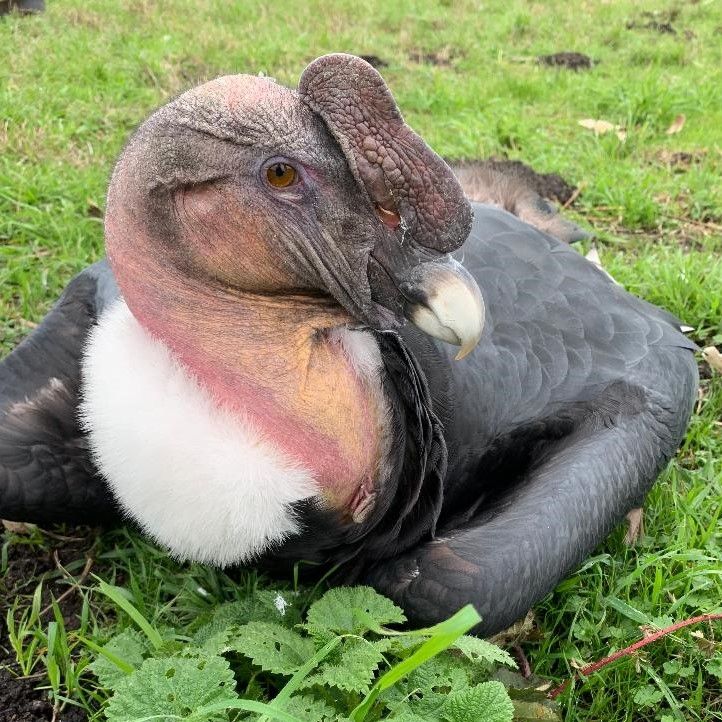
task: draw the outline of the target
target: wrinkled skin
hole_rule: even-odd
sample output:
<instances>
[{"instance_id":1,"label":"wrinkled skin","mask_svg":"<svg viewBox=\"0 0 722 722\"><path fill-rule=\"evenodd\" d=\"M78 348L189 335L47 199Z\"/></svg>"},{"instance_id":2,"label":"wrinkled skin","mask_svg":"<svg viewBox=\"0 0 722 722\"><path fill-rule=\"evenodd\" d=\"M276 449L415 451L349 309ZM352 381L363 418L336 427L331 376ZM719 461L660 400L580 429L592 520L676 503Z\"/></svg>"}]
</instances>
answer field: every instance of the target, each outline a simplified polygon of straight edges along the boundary
<instances>
[{"instance_id":1,"label":"wrinkled skin","mask_svg":"<svg viewBox=\"0 0 722 722\"><path fill-rule=\"evenodd\" d=\"M467 236L472 212L459 185L449 168L407 127L395 156L399 162L374 171L373 187L387 186L383 204L396 197L400 223L393 228L382 221L372 193L359 193L359 182L350 169L359 166L354 145L364 142L356 126L352 93L347 118L335 113L327 126L298 93L281 87L268 79L231 75L190 91L154 114L134 136L115 170L108 200L106 239L109 258L130 307L140 319L149 315L142 306L162 306L168 291L166 273L148 274L148 263L165 268L170 260L174 275L233 292L288 294L329 294L355 319L378 329L397 326L405 303L397 288L411 268L422 262L439 261L439 251L456 250ZM356 76L384 84L377 72L362 60L348 56L328 56L313 63L303 76L308 84L330 64L335 73L340 62L352 65ZM264 177L266 167L275 162L290 162L299 172L299 182L285 189L270 188ZM409 199L426 187L442 189L443 203L433 193L423 207L412 206ZM454 272L475 296L475 283L458 267ZM351 150L342 157L328 127ZM372 261L370 281L366 272L371 254L382 258L383 271ZM389 132L399 133L400 115L394 110ZM375 118L380 127L390 109L384 105ZM384 101L395 109L389 91Z\"/></svg>"},{"instance_id":2,"label":"wrinkled skin","mask_svg":"<svg viewBox=\"0 0 722 722\"><path fill-rule=\"evenodd\" d=\"M151 116L136 133L121 156L110 183L106 217L106 250L123 297L136 319L171 350L217 400L238 414L253 408L258 428L294 459L313 471L329 502L355 516L368 505L385 454L380 407L324 333L349 324L387 330L400 326L404 316L428 333L461 346L460 357L476 346L483 324L483 303L475 280L439 248L458 249L472 220L470 207L452 171L404 123L378 73L358 58L326 55L305 71L299 94L270 80L248 76L223 77L186 93ZM360 131L375 122L374 138L388 120L387 132L404 141L393 147L397 165L387 162L373 170L373 189L365 181L355 153ZM335 111L324 118L311 108L320 106L318 99L308 102L303 86L331 72L360 90L347 93L347 118ZM281 163L295 168L295 180L282 188L272 185L267 173ZM382 207L373 194L381 185L387 188L384 204L398 198L393 208ZM363 104L365 123L355 126L354 100ZM364 92L364 82L383 89L376 99ZM422 207L408 203L414 196L428 200Z\"/></svg>"},{"instance_id":3,"label":"wrinkled skin","mask_svg":"<svg viewBox=\"0 0 722 722\"><path fill-rule=\"evenodd\" d=\"M318 58L303 72L298 89L305 102L325 120L331 132L339 143L355 176L373 203L400 214L404 221L404 229L418 245L444 253L456 250L467 237L471 226L471 210L455 178L449 174L447 165L405 124L388 88L379 74L371 71L365 62L356 57L340 54Z\"/></svg>"}]
</instances>

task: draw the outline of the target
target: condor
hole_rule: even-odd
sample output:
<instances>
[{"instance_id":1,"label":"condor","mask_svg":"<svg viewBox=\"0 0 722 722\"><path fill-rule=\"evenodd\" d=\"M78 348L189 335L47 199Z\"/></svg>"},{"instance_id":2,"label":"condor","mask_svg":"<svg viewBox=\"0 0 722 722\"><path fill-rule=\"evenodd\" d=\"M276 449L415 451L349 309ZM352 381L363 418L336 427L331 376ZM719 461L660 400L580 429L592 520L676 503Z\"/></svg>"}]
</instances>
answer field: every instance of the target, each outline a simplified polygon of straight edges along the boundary
<instances>
[{"instance_id":1,"label":"condor","mask_svg":"<svg viewBox=\"0 0 722 722\"><path fill-rule=\"evenodd\" d=\"M369 583L401 604L417 623L434 623L470 601L483 617L480 633L493 633L521 616L579 563L644 496L682 439L695 398L697 375L692 349L673 317L625 292L569 246L493 206L469 202L451 169L405 124L387 87L375 69L354 56L330 54L307 67L295 92L265 78L243 75L220 78L187 92L154 113L133 135L111 175L105 225L107 258L77 276L42 324L0 366L0 518L41 522L130 519L177 557L221 565L251 563L279 568L301 558L341 566L342 579Z\"/></svg>"}]
</instances>

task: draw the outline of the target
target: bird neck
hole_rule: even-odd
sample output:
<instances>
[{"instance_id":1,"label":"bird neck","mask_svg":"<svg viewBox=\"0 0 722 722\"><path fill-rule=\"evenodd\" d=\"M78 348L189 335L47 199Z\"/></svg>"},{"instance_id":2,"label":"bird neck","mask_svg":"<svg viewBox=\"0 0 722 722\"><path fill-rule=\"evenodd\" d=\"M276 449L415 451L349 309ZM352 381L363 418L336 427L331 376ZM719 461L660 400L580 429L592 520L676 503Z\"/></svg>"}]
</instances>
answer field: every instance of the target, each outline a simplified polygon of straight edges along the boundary
<instances>
[{"instance_id":1,"label":"bird neck","mask_svg":"<svg viewBox=\"0 0 722 722\"><path fill-rule=\"evenodd\" d=\"M126 302L134 316L151 334L162 341L210 394L216 404L249 419L261 433L289 457L310 471L330 504L360 521L371 502L385 456L386 411L381 383L381 358L372 334L347 328L353 319L331 299L311 296L273 296L241 292L186 278L166 269L158 268L144 276L155 280L143 288L134 283L122 285Z\"/></svg>"}]
</instances>

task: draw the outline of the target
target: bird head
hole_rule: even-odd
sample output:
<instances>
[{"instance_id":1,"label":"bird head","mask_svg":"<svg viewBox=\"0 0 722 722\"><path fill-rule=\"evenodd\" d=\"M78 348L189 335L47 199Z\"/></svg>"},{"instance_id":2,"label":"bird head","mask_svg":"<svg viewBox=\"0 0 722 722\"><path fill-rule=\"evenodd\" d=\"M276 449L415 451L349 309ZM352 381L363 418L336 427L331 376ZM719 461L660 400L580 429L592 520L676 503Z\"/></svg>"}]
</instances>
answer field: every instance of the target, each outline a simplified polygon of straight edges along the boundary
<instances>
[{"instance_id":1,"label":"bird head","mask_svg":"<svg viewBox=\"0 0 722 722\"><path fill-rule=\"evenodd\" d=\"M190 282L224 292L330 298L359 323L375 329L394 329L407 319L431 335L460 346L460 356L473 349L480 336L485 312L477 283L449 254L461 246L470 230L472 210L450 168L404 122L390 92L378 72L359 57L337 54L320 57L305 69L297 91L285 88L268 78L244 75L222 77L186 92L152 114L133 135L117 163L109 188L106 221L107 254L127 303L141 322L151 316L163 295L173 294L173 282L152 271L157 268L173 269L177 284Z\"/></svg>"}]
</instances>

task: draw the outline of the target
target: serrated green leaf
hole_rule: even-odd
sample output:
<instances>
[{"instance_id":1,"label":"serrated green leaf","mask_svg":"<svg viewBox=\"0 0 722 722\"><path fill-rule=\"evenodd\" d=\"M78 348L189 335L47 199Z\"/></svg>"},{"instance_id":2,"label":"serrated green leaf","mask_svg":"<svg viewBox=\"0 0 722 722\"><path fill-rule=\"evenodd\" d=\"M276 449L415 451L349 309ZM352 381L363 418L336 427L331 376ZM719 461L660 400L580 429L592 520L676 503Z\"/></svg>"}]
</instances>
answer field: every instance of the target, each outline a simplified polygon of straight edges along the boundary
<instances>
[{"instance_id":1,"label":"serrated green leaf","mask_svg":"<svg viewBox=\"0 0 722 722\"><path fill-rule=\"evenodd\" d=\"M443 718L449 722L512 722L514 713L514 707L503 685L499 682L491 681L482 683L468 689L453 693L443 711Z\"/></svg>"},{"instance_id":2,"label":"serrated green leaf","mask_svg":"<svg viewBox=\"0 0 722 722\"><path fill-rule=\"evenodd\" d=\"M380 694L397 683L423 664L447 649L460 637L481 621L480 616L471 605L466 605L450 618L438 624L433 627L433 636L425 642L407 658L396 664L379 678L360 704L353 710L351 716L354 722L363 722Z\"/></svg>"},{"instance_id":3,"label":"serrated green leaf","mask_svg":"<svg viewBox=\"0 0 722 722\"><path fill-rule=\"evenodd\" d=\"M340 634L349 633L359 634L368 631L369 625L360 615L354 614L354 610L360 610L371 618L379 625L399 623L407 621L403 611L391 601L368 586L334 588L325 593L323 597L312 604L308 611L307 620L309 628L326 629Z\"/></svg>"},{"instance_id":4,"label":"serrated green leaf","mask_svg":"<svg viewBox=\"0 0 722 722\"><path fill-rule=\"evenodd\" d=\"M137 670L142 664L149 648L146 638L134 629L128 629L115 636L105 645L101 649L108 653L111 658L115 657ZM129 675L106 657L101 652L96 659L89 666L92 672L97 676L100 683L103 687L113 690L120 681Z\"/></svg>"},{"instance_id":5,"label":"serrated green leaf","mask_svg":"<svg viewBox=\"0 0 722 722\"><path fill-rule=\"evenodd\" d=\"M429 716L422 715L412 711L409 709L404 709L397 713L396 713L391 716L386 718L391 722L438 722L439 718L435 715Z\"/></svg>"},{"instance_id":6,"label":"serrated green leaf","mask_svg":"<svg viewBox=\"0 0 722 722\"><path fill-rule=\"evenodd\" d=\"M408 677L410 683L423 689L432 690L445 695L455 691L468 688L471 684L470 671L457 660L445 654L441 654L425 662Z\"/></svg>"},{"instance_id":7,"label":"serrated green leaf","mask_svg":"<svg viewBox=\"0 0 722 722\"><path fill-rule=\"evenodd\" d=\"M291 697L284 706L285 711L307 722L336 722L339 716L338 711L322 700L317 699L311 695L305 694L299 694Z\"/></svg>"},{"instance_id":8,"label":"serrated green leaf","mask_svg":"<svg viewBox=\"0 0 722 722\"><path fill-rule=\"evenodd\" d=\"M229 648L251 659L254 664L269 672L287 675L293 675L316 651L313 641L297 633L278 624L265 622L251 622L238 628L228 641Z\"/></svg>"},{"instance_id":9,"label":"serrated green leaf","mask_svg":"<svg viewBox=\"0 0 722 722\"><path fill-rule=\"evenodd\" d=\"M210 639L234 626L240 626L253 621L274 622L286 627L292 627L302 620L296 603L296 599L292 593L272 590L257 590L242 600L222 604L215 609L209 621L198 628L193 636L193 642L203 648Z\"/></svg>"},{"instance_id":10,"label":"serrated green leaf","mask_svg":"<svg viewBox=\"0 0 722 722\"><path fill-rule=\"evenodd\" d=\"M516 668L516 664L512 657L507 652L496 645L480 638L464 635L453 644L453 648L462 652L465 657L474 663L504 664L511 667Z\"/></svg>"},{"instance_id":11,"label":"serrated green leaf","mask_svg":"<svg viewBox=\"0 0 722 722\"><path fill-rule=\"evenodd\" d=\"M714 658L707 662L705 666L706 671L710 674L717 677L718 679L722 680L722 656Z\"/></svg>"},{"instance_id":12,"label":"serrated green leaf","mask_svg":"<svg viewBox=\"0 0 722 722\"><path fill-rule=\"evenodd\" d=\"M657 688L652 685L648 684L637 689L634 695L633 699L636 704L641 707L653 707L659 704L663 697L663 693Z\"/></svg>"},{"instance_id":13,"label":"serrated green leaf","mask_svg":"<svg viewBox=\"0 0 722 722\"><path fill-rule=\"evenodd\" d=\"M316 685L335 687L344 691L366 693L370 690L371 683L379 666L383 660L383 655L388 649L390 644L389 640L383 639L372 642L357 638L347 638L320 666L316 673L307 677L302 686L306 688Z\"/></svg>"},{"instance_id":14,"label":"serrated green leaf","mask_svg":"<svg viewBox=\"0 0 722 722\"><path fill-rule=\"evenodd\" d=\"M421 719L438 720L441 710L447 702L450 694L467 689L471 686L469 665L443 654L430 659L385 693L382 697L388 708L395 712L393 719Z\"/></svg>"},{"instance_id":15,"label":"serrated green leaf","mask_svg":"<svg viewBox=\"0 0 722 722\"><path fill-rule=\"evenodd\" d=\"M198 708L215 703L225 703L237 700L234 677L227 660L217 656L199 656L199 657L147 659L135 673L121 680L105 711L108 722L134 722L139 719L156 716L158 722L190 718ZM208 720L223 719L220 714L208 716Z\"/></svg>"}]
</instances>

